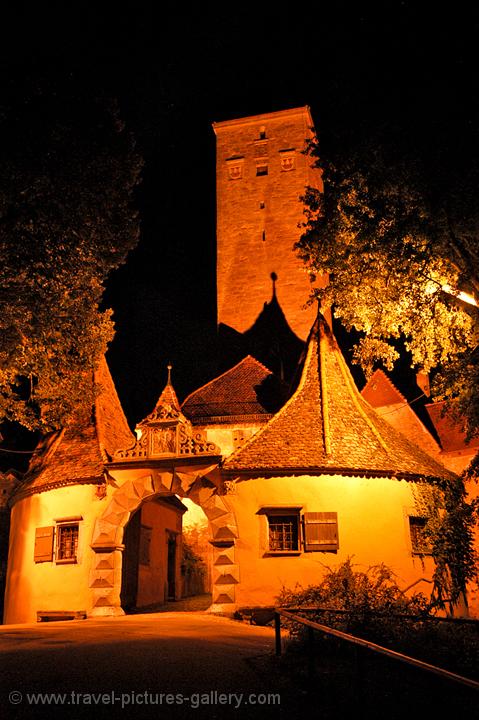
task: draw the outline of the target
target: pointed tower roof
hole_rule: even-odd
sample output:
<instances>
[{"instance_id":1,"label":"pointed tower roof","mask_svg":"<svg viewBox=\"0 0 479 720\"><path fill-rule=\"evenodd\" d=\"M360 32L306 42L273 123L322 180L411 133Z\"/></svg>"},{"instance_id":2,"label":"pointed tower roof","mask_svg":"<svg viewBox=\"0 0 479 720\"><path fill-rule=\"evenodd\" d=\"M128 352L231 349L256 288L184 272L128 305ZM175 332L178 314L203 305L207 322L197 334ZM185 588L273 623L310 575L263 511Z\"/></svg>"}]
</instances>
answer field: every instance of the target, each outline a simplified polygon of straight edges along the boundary
<instances>
[{"instance_id":1,"label":"pointed tower roof","mask_svg":"<svg viewBox=\"0 0 479 720\"><path fill-rule=\"evenodd\" d=\"M454 477L451 473L380 418L359 393L331 330L321 316L314 326L309 337L306 358L300 383L295 393L280 411L246 443L226 460L223 467L227 471L247 471L275 473L308 472L350 475L390 476L409 478Z\"/></svg>"},{"instance_id":2,"label":"pointed tower roof","mask_svg":"<svg viewBox=\"0 0 479 720\"><path fill-rule=\"evenodd\" d=\"M15 501L27 495L64 486L89 483L96 484L103 481L105 464L111 460L117 448L131 444L134 438L129 428L112 378L104 356L94 374L95 381L100 390L94 402L91 412L83 412L74 417L67 427L42 439L38 445L22 484L15 496Z\"/></svg>"},{"instance_id":3,"label":"pointed tower roof","mask_svg":"<svg viewBox=\"0 0 479 720\"><path fill-rule=\"evenodd\" d=\"M271 417L271 410L266 407L267 403L261 395L261 390L267 380L272 378L272 372L252 356L248 355L231 368L193 392L186 398L182 405L182 410L193 423L199 424L211 422L217 423L235 421L240 417L247 420L257 416L263 421ZM279 401L275 409L280 405Z\"/></svg>"},{"instance_id":4,"label":"pointed tower roof","mask_svg":"<svg viewBox=\"0 0 479 720\"><path fill-rule=\"evenodd\" d=\"M168 376L167 383L162 391L156 404L152 412L137 425L139 427L160 421L171 419L177 419L181 414L181 407L171 381L171 371L172 367L169 363L167 367L168 371Z\"/></svg>"}]
</instances>

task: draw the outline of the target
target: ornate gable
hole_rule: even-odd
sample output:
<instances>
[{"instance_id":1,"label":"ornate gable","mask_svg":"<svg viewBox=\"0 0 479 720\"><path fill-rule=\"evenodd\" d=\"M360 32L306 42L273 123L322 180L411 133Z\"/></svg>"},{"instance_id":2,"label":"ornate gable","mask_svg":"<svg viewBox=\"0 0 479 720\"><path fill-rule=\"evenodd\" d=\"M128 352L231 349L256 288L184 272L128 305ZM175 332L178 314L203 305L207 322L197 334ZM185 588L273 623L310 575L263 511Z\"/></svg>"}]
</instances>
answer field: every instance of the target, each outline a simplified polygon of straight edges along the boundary
<instances>
[{"instance_id":1,"label":"ornate gable","mask_svg":"<svg viewBox=\"0 0 479 720\"><path fill-rule=\"evenodd\" d=\"M157 402L152 412L136 426L137 441L127 449L119 449L114 456L114 461L153 459L163 459L188 456L221 455L220 449L213 443L208 441L204 432L193 428L191 423L182 412L174 389L171 383L171 366L168 366L168 381Z\"/></svg>"}]
</instances>

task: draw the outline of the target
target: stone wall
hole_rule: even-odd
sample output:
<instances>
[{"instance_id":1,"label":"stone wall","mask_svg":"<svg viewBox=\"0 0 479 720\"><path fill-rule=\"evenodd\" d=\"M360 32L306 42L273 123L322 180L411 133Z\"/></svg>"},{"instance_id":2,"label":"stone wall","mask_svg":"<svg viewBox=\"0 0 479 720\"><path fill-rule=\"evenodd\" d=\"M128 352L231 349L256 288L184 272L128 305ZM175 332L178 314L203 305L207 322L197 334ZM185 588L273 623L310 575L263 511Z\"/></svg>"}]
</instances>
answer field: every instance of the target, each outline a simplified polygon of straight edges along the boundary
<instances>
[{"instance_id":1,"label":"stone wall","mask_svg":"<svg viewBox=\"0 0 479 720\"><path fill-rule=\"evenodd\" d=\"M321 186L320 172L311 168L311 159L302 153L307 138L311 137L312 121L308 107L218 123L214 126L217 139L217 268L218 322L243 332L253 325L265 302L271 299L272 289L271 273L277 276L276 288L277 298L293 331L302 339L306 339L314 318L315 308L304 309L310 290L309 277L293 250L293 245L300 235L298 224L303 220L303 208L299 198L307 185Z\"/></svg>"}]
</instances>

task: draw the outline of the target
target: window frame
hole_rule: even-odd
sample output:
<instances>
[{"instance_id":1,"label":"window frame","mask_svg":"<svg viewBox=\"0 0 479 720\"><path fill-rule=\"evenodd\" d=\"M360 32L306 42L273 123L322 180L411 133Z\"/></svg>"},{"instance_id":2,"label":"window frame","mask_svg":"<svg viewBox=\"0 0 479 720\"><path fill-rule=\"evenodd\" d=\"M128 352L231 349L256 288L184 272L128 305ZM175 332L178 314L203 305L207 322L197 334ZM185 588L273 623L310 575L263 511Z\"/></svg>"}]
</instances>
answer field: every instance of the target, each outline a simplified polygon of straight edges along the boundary
<instances>
[{"instance_id":1,"label":"window frame","mask_svg":"<svg viewBox=\"0 0 479 720\"><path fill-rule=\"evenodd\" d=\"M263 556L266 557L270 556L275 557L281 556L292 557L301 555L302 551L301 513L302 507L303 506L268 506L260 508L258 514L263 515L265 524L264 533L264 549ZM270 522L270 518L282 518L291 517L295 519L296 527L296 549L271 549Z\"/></svg>"},{"instance_id":2,"label":"window frame","mask_svg":"<svg viewBox=\"0 0 479 720\"><path fill-rule=\"evenodd\" d=\"M421 533L427 525L429 518L425 516L411 513L408 516L408 523L409 539L412 555L417 556L432 556L432 547L429 540L425 539L426 544L418 543L416 542L420 537ZM412 530L413 525L419 528L415 534Z\"/></svg>"},{"instance_id":3,"label":"window frame","mask_svg":"<svg viewBox=\"0 0 479 720\"><path fill-rule=\"evenodd\" d=\"M76 520L69 520L67 521L57 521L55 527L55 537L54 562L59 565L72 564L78 564L79 560L80 521ZM76 538L73 542L74 548L74 554L69 557L61 557L60 555L62 538L62 532L71 528L76 530Z\"/></svg>"}]
</instances>

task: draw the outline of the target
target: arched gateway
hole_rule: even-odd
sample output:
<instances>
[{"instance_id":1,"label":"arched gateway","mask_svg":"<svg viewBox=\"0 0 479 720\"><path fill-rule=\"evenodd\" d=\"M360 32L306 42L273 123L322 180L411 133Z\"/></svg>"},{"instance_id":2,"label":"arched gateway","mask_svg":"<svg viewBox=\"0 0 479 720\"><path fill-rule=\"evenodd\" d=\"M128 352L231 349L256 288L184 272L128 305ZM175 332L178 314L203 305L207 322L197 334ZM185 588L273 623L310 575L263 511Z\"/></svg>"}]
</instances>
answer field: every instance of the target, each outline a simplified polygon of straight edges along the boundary
<instances>
[{"instance_id":1,"label":"arched gateway","mask_svg":"<svg viewBox=\"0 0 479 720\"><path fill-rule=\"evenodd\" d=\"M215 549L213 584L213 610L225 613L234 611L235 587L239 580L238 567L235 563L234 548L237 531L235 519L224 497L226 491L220 481L218 470L221 454L217 446L207 441L203 432L196 430L182 413L169 378L154 410L137 428L137 440L131 448L118 450L107 467L109 480L116 488L103 513L95 521L91 544L94 555L90 584L92 595L92 615L110 615L123 613L120 602L123 541L124 530L131 516L143 503L156 497L174 495L192 500L202 508L209 521L210 541Z\"/></svg>"}]
</instances>

